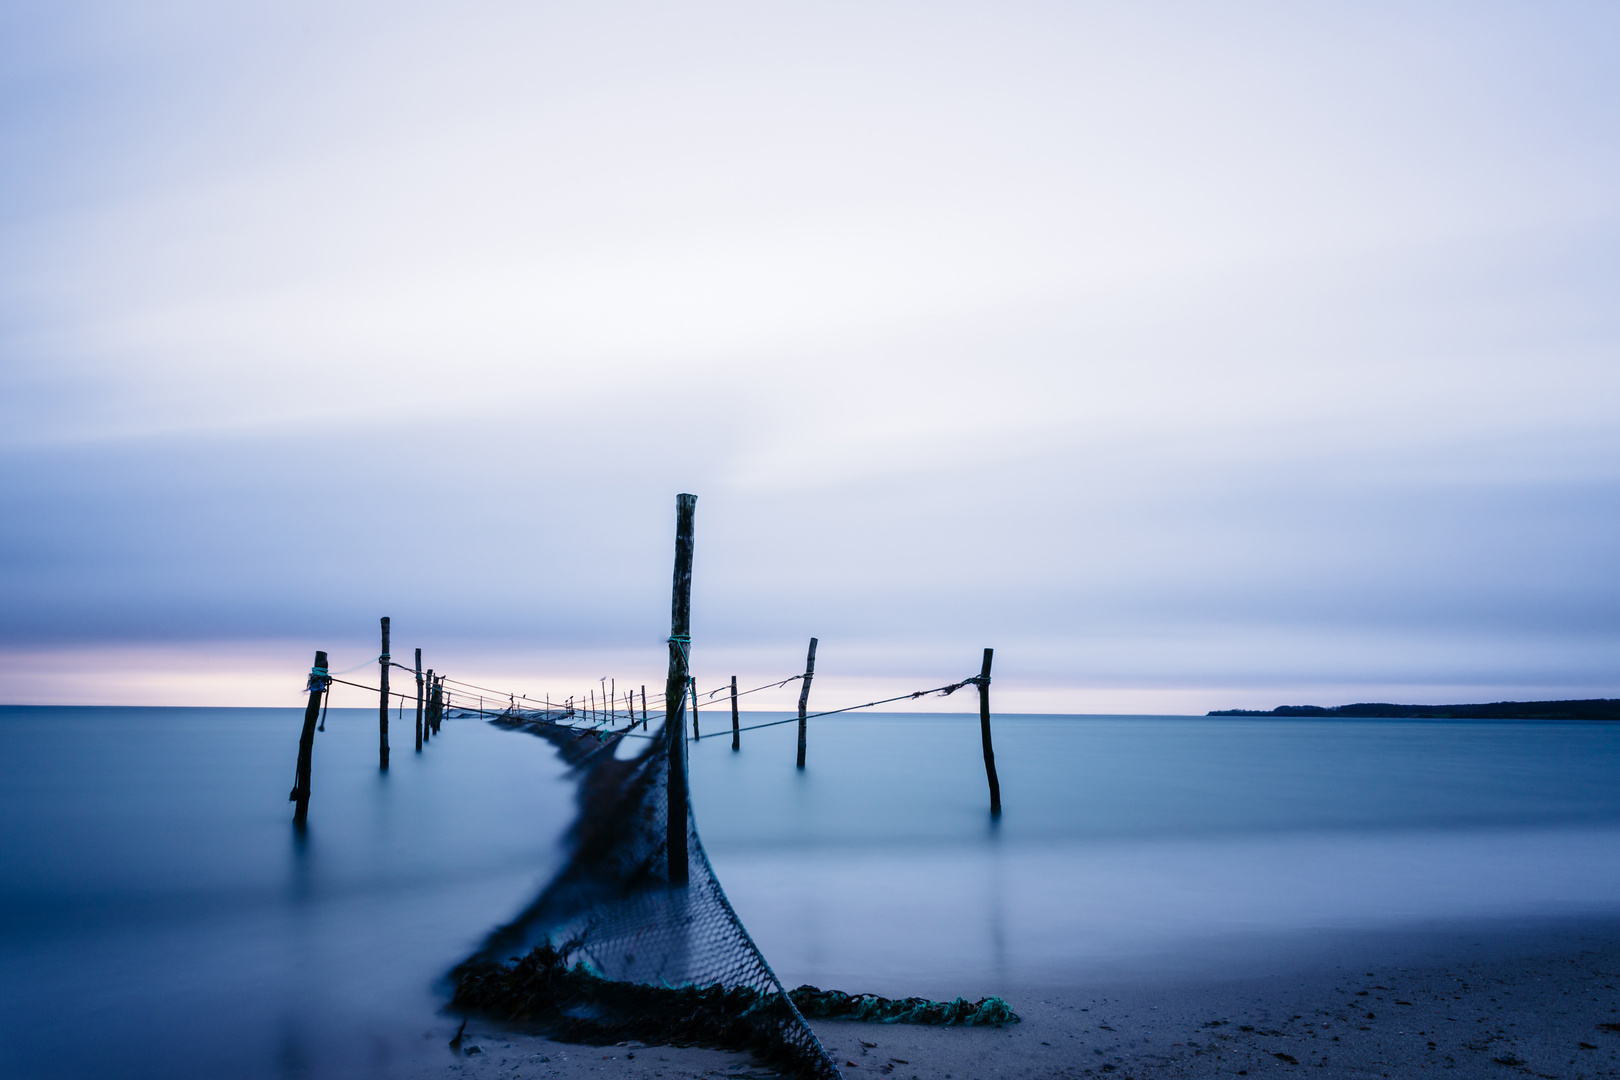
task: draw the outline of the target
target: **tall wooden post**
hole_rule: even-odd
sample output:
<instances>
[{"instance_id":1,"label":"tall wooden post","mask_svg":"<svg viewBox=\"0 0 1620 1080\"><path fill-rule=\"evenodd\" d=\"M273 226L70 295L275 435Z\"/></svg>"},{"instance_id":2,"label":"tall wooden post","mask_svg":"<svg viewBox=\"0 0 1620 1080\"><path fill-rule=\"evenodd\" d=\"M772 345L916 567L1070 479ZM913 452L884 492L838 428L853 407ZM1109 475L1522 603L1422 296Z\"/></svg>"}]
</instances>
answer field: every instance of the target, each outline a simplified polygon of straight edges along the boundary
<instances>
[{"instance_id":1,"label":"tall wooden post","mask_svg":"<svg viewBox=\"0 0 1620 1080\"><path fill-rule=\"evenodd\" d=\"M423 730L423 740L425 744L430 741L433 723L432 690L434 683L434 674L432 669L427 669L425 676L427 687L427 698L424 711Z\"/></svg>"},{"instance_id":2,"label":"tall wooden post","mask_svg":"<svg viewBox=\"0 0 1620 1080\"><path fill-rule=\"evenodd\" d=\"M677 530L673 576L671 630L665 704L668 763L667 786L667 829L668 877L671 886L686 886L689 872L687 836L688 816L688 796L684 723L684 697L689 675L690 603L694 537L695 495L683 493L677 497Z\"/></svg>"},{"instance_id":3,"label":"tall wooden post","mask_svg":"<svg viewBox=\"0 0 1620 1080\"><path fill-rule=\"evenodd\" d=\"M643 730L646 731L647 721L647 707L645 687L643 683L640 690L641 698L641 725Z\"/></svg>"},{"instance_id":4,"label":"tall wooden post","mask_svg":"<svg viewBox=\"0 0 1620 1080\"><path fill-rule=\"evenodd\" d=\"M415 748L417 752L421 751L423 743L423 722L424 688L421 661L421 648L415 648L415 657L416 711L415 718Z\"/></svg>"},{"instance_id":5,"label":"tall wooden post","mask_svg":"<svg viewBox=\"0 0 1620 1080\"><path fill-rule=\"evenodd\" d=\"M697 692L695 684L695 677L688 676L688 683L692 708L692 719L694 731L694 740L700 737L699 718L699 705Z\"/></svg>"},{"instance_id":6,"label":"tall wooden post","mask_svg":"<svg viewBox=\"0 0 1620 1080\"><path fill-rule=\"evenodd\" d=\"M298 749L295 784L289 799L295 802L294 825L301 829L306 825L311 785L312 751L315 731L323 694L329 686L327 654L323 651L316 651L313 665L308 682L309 697Z\"/></svg>"},{"instance_id":7,"label":"tall wooden post","mask_svg":"<svg viewBox=\"0 0 1620 1080\"><path fill-rule=\"evenodd\" d=\"M806 761L807 724L807 703L814 671L815 658L818 639L811 637L809 645L805 672L802 679L801 692L798 704L798 727L797 768L804 769Z\"/></svg>"},{"instance_id":8,"label":"tall wooden post","mask_svg":"<svg viewBox=\"0 0 1620 1080\"><path fill-rule=\"evenodd\" d=\"M730 682L730 695L732 726L732 741L731 748L734 752L740 749L740 737L738 707L737 677L733 675Z\"/></svg>"},{"instance_id":9,"label":"tall wooden post","mask_svg":"<svg viewBox=\"0 0 1620 1080\"><path fill-rule=\"evenodd\" d=\"M985 647L980 677L977 681L978 685L983 753L990 794L991 815L998 818L1001 811L1000 787L995 764L990 722L989 688L993 649Z\"/></svg>"},{"instance_id":10,"label":"tall wooden post","mask_svg":"<svg viewBox=\"0 0 1620 1080\"><path fill-rule=\"evenodd\" d=\"M382 646L379 658L380 674L379 735L379 768L385 772L389 767L388 712L389 700L389 680L391 660L390 651L390 617L381 617L381 632Z\"/></svg>"}]
</instances>

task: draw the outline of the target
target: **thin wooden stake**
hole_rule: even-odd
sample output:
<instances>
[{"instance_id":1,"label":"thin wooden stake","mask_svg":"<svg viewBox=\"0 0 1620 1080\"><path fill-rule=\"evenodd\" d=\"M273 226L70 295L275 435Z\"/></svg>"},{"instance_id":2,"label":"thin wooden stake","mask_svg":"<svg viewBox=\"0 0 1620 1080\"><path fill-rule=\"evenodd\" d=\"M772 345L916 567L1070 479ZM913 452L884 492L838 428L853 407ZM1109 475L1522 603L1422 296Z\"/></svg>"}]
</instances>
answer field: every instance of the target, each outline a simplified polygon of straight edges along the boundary
<instances>
[{"instance_id":1,"label":"thin wooden stake","mask_svg":"<svg viewBox=\"0 0 1620 1080\"><path fill-rule=\"evenodd\" d=\"M803 676L798 706L798 725L797 768L801 769L805 768L806 758L807 727L807 703L814 672L815 660L818 639L811 637L809 644L805 672Z\"/></svg>"},{"instance_id":2,"label":"thin wooden stake","mask_svg":"<svg viewBox=\"0 0 1620 1080\"><path fill-rule=\"evenodd\" d=\"M381 633L382 647L379 659L380 673L379 750L379 766L381 771L388 771L390 754L388 732L389 678L391 661L390 650L390 617L381 617Z\"/></svg>"},{"instance_id":3,"label":"thin wooden stake","mask_svg":"<svg viewBox=\"0 0 1620 1080\"><path fill-rule=\"evenodd\" d=\"M999 817L1001 810L1000 788L995 764L990 721L989 688L993 649L984 648L983 661L978 683L980 706L981 732L985 767L989 786L992 817Z\"/></svg>"},{"instance_id":4,"label":"thin wooden stake","mask_svg":"<svg viewBox=\"0 0 1620 1080\"><path fill-rule=\"evenodd\" d=\"M425 674L426 683L428 688L427 692L428 696L424 715L423 734L424 744L428 743L431 738L433 723L432 689L434 685L434 674L432 669L428 669Z\"/></svg>"},{"instance_id":5,"label":"thin wooden stake","mask_svg":"<svg viewBox=\"0 0 1620 1080\"><path fill-rule=\"evenodd\" d=\"M313 741L323 693L327 690L327 654L323 651L316 651L308 686L309 696L299 744L295 784L289 799L295 803L294 825L301 830L306 825L311 787L312 753Z\"/></svg>"},{"instance_id":6,"label":"thin wooden stake","mask_svg":"<svg viewBox=\"0 0 1620 1080\"><path fill-rule=\"evenodd\" d=\"M416 711L415 718L415 748L418 753L422 750L423 740L424 683L421 662L421 648L415 648L415 657Z\"/></svg>"},{"instance_id":7,"label":"thin wooden stake","mask_svg":"<svg viewBox=\"0 0 1620 1080\"><path fill-rule=\"evenodd\" d=\"M730 682L730 695L732 726L732 740L731 749L737 752L740 748L740 731L739 726L738 703L737 676L733 675Z\"/></svg>"},{"instance_id":8,"label":"thin wooden stake","mask_svg":"<svg viewBox=\"0 0 1620 1080\"><path fill-rule=\"evenodd\" d=\"M692 707L692 718L694 733L694 740L700 738L698 698L694 677L688 677Z\"/></svg>"},{"instance_id":9,"label":"thin wooden stake","mask_svg":"<svg viewBox=\"0 0 1620 1080\"><path fill-rule=\"evenodd\" d=\"M689 668L690 608L696 495L681 493L677 499L677 529L672 590L672 613L665 706L668 763L667 784L667 829L668 879L672 886L685 887L689 878L688 835L688 800L684 703Z\"/></svg>"},{"instance_id":10,"label":"thin wooden stake","mask_svg":"<svg viewBox=\"0 0 1620 1080\"><path fill-rule=\"evenodd\" d=\"M641 687L641 703L642 709L641 726L645 732L647 725L647 707L645 687L643 683Z\"/></svg>"}]
</instances>

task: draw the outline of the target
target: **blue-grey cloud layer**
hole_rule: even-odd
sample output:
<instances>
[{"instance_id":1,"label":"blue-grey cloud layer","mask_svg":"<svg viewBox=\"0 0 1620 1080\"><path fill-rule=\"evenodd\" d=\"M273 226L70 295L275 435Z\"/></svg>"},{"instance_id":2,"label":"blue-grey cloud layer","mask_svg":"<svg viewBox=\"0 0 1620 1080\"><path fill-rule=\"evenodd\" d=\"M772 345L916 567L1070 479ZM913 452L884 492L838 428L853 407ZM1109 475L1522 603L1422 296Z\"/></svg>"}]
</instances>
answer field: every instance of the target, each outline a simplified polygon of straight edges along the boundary
<instances>
[{"instance_id":1,"label":"blue-grey cloud layer","mask_svg":"<svg viewBox=\"0 0 1620 1080\"><path fill-rule=\"evenodd\" d=\"M177 5L140 16L96 6L13 9L5 38L0 268L1 641L14 646L316 636L388 613L443 635L607 648L644 640L665 617L672 493L700 493L699 630L736 647L822 636L862 641L875 658L941 642L1019 641L1054 682L1469 684L1600 691L1616 682L1620 460L1620 170L1614 16L1600 8L1238 8L1222 19L1176 5L1109 14L1040 7L743 8L403 11L396 19L361 5L229 19Z\"/></svg>"}]
</instances>

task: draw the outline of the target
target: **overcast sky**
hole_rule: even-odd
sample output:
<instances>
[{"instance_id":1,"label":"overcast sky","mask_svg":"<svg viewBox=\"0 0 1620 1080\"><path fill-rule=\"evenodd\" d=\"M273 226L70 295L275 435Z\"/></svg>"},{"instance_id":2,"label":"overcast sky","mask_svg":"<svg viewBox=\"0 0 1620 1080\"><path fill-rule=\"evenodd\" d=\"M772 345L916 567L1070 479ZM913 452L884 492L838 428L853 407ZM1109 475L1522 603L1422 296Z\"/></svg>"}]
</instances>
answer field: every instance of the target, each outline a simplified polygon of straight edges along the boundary
<instances>
[{"instance_id":1,"label":"overcast sky","mask_svg":"<svg viewBox=\"0 0 1620 1080\"><path fill-rule=\"evenodd\" d=\"M604 673L633 684L661 678L675 493L699 494L693 659L702 682L786 676L819 635L822 705L961 678L997 647L997 701L1009 709L1169 711L1310 702L1620 695L1620 9L1607 4L512 3L51 3L0 8L0 701L293 704L314 647L345 667L374 654L376 616L393 616L396 654L421 644L442 669L532 692L574 693Z\"/></svg>"}]
</instances>

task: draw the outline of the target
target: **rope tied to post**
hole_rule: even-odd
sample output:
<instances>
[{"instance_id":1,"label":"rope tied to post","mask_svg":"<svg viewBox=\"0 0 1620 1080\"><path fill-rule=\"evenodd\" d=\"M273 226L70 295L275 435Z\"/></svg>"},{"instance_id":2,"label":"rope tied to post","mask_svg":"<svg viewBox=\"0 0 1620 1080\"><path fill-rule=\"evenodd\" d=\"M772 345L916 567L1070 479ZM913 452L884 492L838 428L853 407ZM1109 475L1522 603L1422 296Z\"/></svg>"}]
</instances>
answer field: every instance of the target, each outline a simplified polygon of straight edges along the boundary
<instances>
[{"instance_id":1,"label":"rope tied to post","mask_svg":"<svg viewBox=\"0 0 1620 1080\"><path fill-rule=\"evenodd\" d=\"M306 692L323 692L329 689L332 679L326 667L312 667L307 681Z\"/></svg>"}]
</instances>

